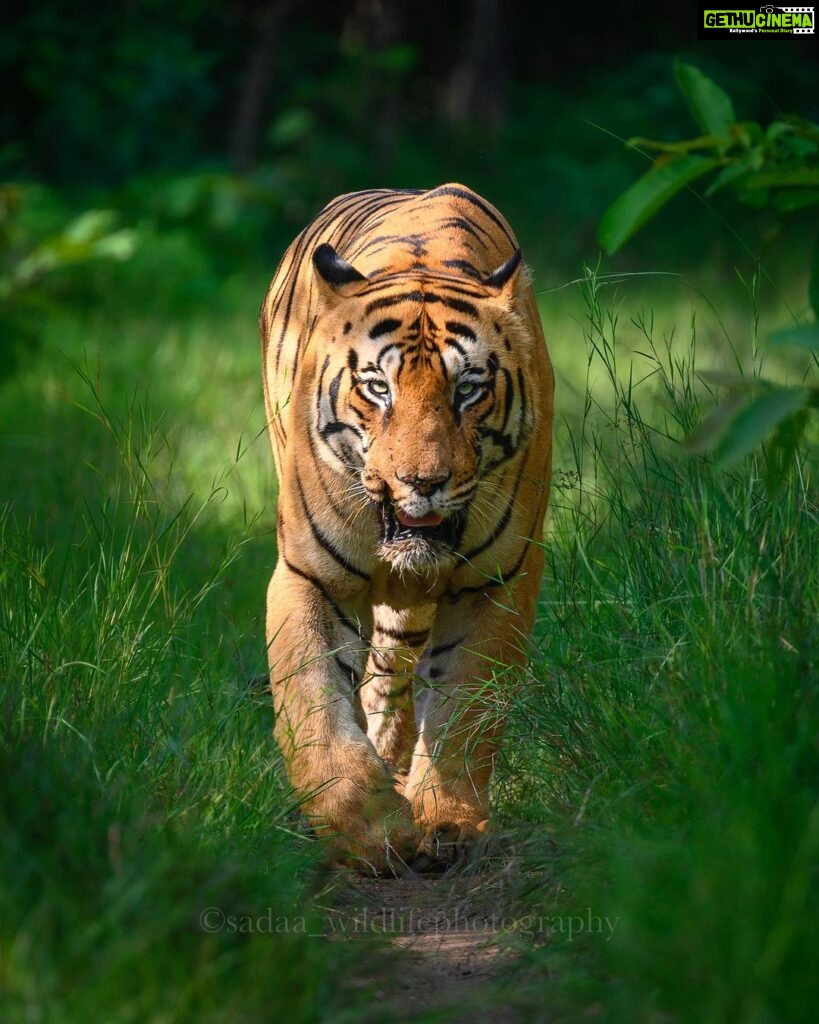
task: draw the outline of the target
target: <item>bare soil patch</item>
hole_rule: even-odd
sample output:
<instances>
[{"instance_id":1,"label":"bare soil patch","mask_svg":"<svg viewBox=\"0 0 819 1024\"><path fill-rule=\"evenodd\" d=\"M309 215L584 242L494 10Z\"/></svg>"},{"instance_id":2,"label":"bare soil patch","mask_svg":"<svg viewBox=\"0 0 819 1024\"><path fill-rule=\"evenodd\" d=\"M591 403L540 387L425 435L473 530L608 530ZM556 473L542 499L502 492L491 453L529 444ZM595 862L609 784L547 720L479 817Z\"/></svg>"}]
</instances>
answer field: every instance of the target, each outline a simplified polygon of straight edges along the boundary
<instances>
[{"instance_id":1,"label":"bare soil patch","mask_svg":"<svg viewBox=\"0 0 819 1024\"><path fill-rule=\"evenodd\" d=\"M531 987L520 985L516 946L510 929L514 916L502 878L449 874L392 879L349 877L338 894L329 929L333 937L362 941L361 969L351 981L352 986L370 989L374 995L372 1020L412 1021L419 1019L507 1024L549 1020L533 1003Z\"/></svg>"}]
</instances>

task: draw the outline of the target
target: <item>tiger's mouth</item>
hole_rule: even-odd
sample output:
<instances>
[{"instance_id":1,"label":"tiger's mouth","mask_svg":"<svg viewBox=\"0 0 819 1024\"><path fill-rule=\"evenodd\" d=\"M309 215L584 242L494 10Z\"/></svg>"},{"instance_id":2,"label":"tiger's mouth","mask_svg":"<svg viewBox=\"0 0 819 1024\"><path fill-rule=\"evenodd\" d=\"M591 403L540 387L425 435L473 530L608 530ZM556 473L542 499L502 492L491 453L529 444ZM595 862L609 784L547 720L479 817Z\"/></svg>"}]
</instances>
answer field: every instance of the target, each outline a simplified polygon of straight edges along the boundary
<instances>
[{"instance_id":1,"label":"tiger's mouth","mask_svg":"<svg viewBox=\"0 0 819 1024\"><path fill-rule=\"evenodd\" d=\"M407 542L418 542L451 550L456 549L463 527L463 515L458 512L446 517L432 512L421 518L411 517L397 509L391 502L384 500L375 507L380 530L380 543L385 546L401 544Z\"/></svg>"}]
</instances>

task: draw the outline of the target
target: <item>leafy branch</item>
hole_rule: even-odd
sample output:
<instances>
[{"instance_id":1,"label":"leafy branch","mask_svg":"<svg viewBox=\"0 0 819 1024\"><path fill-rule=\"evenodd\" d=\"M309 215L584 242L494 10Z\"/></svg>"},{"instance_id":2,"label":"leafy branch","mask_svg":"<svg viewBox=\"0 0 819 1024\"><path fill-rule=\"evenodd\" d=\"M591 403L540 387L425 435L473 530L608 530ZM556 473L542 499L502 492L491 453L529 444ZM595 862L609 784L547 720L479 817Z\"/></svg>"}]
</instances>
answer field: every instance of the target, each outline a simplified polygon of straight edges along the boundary
<instances>
[{"instance_id":1,"label":"leafy branch","mask_svg":"<svg viewBox=\"0 0 819 1024\"><path fill-rule=\"evenodd\" d=\"M694 65L676 62L675 79L702 134L688 140L666 142L633 137L626 144L641 152L656 152L651 168L611 204L601 219L597 235L601 245L610 255L622 247L645 223L683 189L711 175L705 198L729 187L743 203L754 208L768 207L780 217L819 206L819 126L795 114L779 117L765 127L755 122L737 121L731 97ZM761 441L771 438L767 455L769 483L773 485L784 476L805 430L809 410L819 409L819 387L785 387L766 380L739 376L713 381L730 388L733 395L713 412L687 442L694 451L713 453L717 464L725 467L750 452ZM799 346L819 355L819 238L810 263L809 298L815 321L776 331L770 338L771 344Z\"/></svg>"}]
</instances>

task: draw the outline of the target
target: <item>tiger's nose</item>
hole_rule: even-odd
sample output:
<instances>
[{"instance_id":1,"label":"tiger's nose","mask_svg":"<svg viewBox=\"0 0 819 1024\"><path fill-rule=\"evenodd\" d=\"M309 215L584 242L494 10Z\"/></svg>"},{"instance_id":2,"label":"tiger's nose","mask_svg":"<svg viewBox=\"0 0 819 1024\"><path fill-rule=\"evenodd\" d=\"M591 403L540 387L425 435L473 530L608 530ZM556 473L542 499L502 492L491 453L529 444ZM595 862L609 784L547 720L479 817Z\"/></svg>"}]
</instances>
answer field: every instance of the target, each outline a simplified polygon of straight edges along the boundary
<instances>
[{"instance_id":1,"label":"tiger's nose","mask_svg":"<svg viewBox=\"0 0 819 1024\"><path fill-rule=\"evenodd\" d=\"M411 487L423 496L429 496L447 482L451 474L449 473L442 473L430 475L420 475L415 473L404 476L396 474L398 480L403 483Z\"/></svg>"}]
</instances>

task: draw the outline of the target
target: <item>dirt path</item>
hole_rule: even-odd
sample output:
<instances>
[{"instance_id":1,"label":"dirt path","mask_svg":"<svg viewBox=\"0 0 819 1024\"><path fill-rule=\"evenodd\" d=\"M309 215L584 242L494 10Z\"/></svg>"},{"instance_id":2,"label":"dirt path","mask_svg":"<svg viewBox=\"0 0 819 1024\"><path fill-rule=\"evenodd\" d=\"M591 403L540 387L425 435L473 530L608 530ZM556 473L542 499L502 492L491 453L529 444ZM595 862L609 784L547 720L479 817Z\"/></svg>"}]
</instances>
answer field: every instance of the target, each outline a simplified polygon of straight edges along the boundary
<instances>
[{"instance_id":1,"label":"dirt path","mask_svg":"<svg viewBox=\"0 0 819 1024\"><path fill-rule=\"evenodd\" d=\"M335 909L334 936L355 939L386 937L392 955L362 956L360 974L352 981L355 986L372 990L376 1001L373 1020L411 1021L432 1013L440 1021L466 1021L470 1024L513 1024L547 1019L534 1013L530 994L524 1000L519 986L504 985L516 956L508 931L513 918L497 879L475 876L444 876L389 880L352 877L346 880Z\"/></svg>"}]
</instances>

